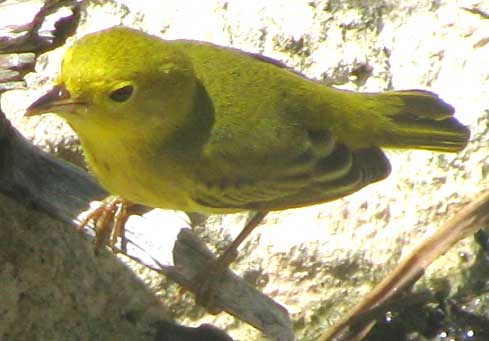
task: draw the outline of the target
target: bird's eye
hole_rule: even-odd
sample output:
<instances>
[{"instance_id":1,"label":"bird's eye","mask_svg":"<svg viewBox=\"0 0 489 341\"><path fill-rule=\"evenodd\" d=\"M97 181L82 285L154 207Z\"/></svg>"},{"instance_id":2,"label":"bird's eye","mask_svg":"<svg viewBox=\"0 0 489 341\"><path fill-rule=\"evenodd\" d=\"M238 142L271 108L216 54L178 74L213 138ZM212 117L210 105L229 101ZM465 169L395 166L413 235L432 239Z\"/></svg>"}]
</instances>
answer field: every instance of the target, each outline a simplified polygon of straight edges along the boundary
<instances>
[{"instance_id":1,"label":"bird's eye","mask_svg":"<svg viewBox=\"0 0 489 341\"><path fill-rule=\"evenodd\" d=\"M109 96L113 101L120 102L124 102L128 100L131 96L133 94L134 88L132 85L126 85L111 92Z\"/></svg>"}]
</instances>

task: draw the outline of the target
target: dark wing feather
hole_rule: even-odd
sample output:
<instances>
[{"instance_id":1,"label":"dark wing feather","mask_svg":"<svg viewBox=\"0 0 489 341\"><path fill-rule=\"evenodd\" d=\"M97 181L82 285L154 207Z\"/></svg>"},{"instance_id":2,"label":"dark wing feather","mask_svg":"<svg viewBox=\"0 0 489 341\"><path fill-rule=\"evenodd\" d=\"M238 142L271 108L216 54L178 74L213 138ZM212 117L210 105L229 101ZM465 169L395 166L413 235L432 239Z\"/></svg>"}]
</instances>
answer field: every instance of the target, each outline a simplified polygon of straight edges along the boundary
<instances>
[{"instance_id":1,"label":"dark wing feather","mask_svg":"<svg viewBox=\"0 0 489 341\"><path fill-rule=\"evenodd\" d=\"M201 190L196 191L193 199L199 204L206 207L217 209L276 210L305 206L333 200L350 194L369 184L385 178L390 172L390 164L383 152L377 146L358 150L352 150L341 143L334 143L331 137L327 135L331 141L312 141L312 148L305 151L291 161L290 167L285 166L284 168L297 170L293 172L278 171L260 178L238 179L233 179L232 174L223 176L221 182L207 182ZM293 162L301 162L307 167L298 167ZM323 147L328 144L332 146L328 148Z\"/></svg>"},{"instance_id":2,"label":"dark wing feather","mask_svg":"<svg viewBox=\"0 0 489 341\"><path fill-rule=\"evenodd\" d=\"M390 173L391 167L387 158L380 148L375 147L365 148L366 149L357 150L352 153L353 162L349 172L345 175L329 181L314 181L297 193L285 196L272 201L257 201L251 204L246 208L254 210L273 210L306 206L334 200L353 193L370 184L381 180L387 177ZM328 162L324 159L323 162Z\"/></svg>"}]
</instances>

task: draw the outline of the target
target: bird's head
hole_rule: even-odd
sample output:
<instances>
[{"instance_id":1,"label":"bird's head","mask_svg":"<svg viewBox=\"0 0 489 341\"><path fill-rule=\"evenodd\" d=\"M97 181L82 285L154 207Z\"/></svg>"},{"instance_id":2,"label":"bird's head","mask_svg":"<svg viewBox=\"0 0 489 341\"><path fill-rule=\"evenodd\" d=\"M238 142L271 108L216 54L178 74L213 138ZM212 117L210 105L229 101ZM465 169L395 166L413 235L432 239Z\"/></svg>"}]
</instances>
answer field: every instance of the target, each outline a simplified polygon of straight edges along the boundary
<instances>
[{"instance_id":1,"label":"bird's head","mask_svg":"<svg viewBox=\"0 0 489 341\"><path fill-rule=\"evenodd\" d=\"M79 133L86 129L94 129L101 126L103 129L132 128L138 129L143 125L176 125L186 111L190 110L195 83L195 79L191 63L187 57L175 46L160 39L132 29L121 27L116 27L88 35L76 42L64 55L61 70L54 87L30 106L27 111L27 116L49 113L55 113L62 117Z\"/></svg>"}]
</instances>

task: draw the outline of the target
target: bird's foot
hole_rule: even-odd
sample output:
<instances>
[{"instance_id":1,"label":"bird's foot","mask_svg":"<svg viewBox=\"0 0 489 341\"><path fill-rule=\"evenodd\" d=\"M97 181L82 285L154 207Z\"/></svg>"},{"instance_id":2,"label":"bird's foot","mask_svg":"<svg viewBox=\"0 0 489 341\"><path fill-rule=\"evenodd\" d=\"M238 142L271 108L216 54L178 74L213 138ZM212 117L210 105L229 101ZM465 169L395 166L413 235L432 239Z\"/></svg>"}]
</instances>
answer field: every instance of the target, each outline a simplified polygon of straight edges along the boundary
<instances>
[{"instance_id":1,"label":"bird's foot","mask_svg":"<svg viewBox=\"0 0 489 341\"><path fill-rule=\"evenodd\" d=\"M102 247L108 245L113 251L117 251L115 247L118 239L120 238L121 242L120 250L124 251L126 248L126 241L124 235L124 226L129 216L128 211L129 202L122 198L117 196L110 196L103 200L100 206L90 211L84 219L79 223L79 229L82 230L91 220L93 221L96 235L95 243L97 252Z\"/></svg>"},{"instance_id":2,"label":"bird's foot","mask_svg":"<svg viewBox=\"0 0 489 341\"><path fill-rule=\"evenodd\" d=\"M228 270L231 263L234 262L238 254L238 248L241 244L258 225L268 213L265 211L257 211L252 214L239 234L220 256L216 261L208 264L206 268L192 278L190 285L191 289L195 294L197 303L207 308L210 313L217 314L222 310L216 305L216 295L219 291L221 286L226 280Z\"/></svg>"},{"instance_id":3,"label":"bird's foot","mask_svg":"<svg viewBox=\"0 0 489 341\"><path fill-rule=\"evenodd\" d=\"M209 313L214 314L219 314L222 310L217 303L217 294L218 294L222 284L226 279L227 272L229 271L229 264L237 258L237 252L231 253L225 253L216 260L210 263L195 276L191 279L191 286L196 298L196 302L200 305L206 308Z\"/></svg>"}]
</instances>

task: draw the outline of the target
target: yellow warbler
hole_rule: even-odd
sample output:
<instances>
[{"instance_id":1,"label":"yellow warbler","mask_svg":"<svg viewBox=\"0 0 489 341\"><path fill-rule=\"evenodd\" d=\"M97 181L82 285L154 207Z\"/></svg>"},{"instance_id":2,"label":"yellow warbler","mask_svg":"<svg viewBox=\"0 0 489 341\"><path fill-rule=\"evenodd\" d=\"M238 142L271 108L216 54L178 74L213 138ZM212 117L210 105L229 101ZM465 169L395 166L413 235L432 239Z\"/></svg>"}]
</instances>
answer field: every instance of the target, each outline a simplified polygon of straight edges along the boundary
<instances>
[{"instance_id":1,"label":"yellow warbler","mask_svg":"<svg viewBox=\"0 0 489 341\"><path fill-rule=\"evenodd\" d=\"M390 171L390 164L380 147L413 148L455 153L464 148L469 138L469 130L453 117L454 109L431 92L419 90L395 91L380 93L360 93L332 88L306 78L269 58L203 42L186 40L167 41L129 28L115 27L83 37L66 52L56 86L27 110L30 115L53 112L64 118L78 134L89 165L102 185L109 191L133 202L161 208L208 213L226 213L252 209L261 212L247 233L256 225L266 212L316 204L345 196L387 176ZM233 244L234 252L239 242Z\"/></svg>"}]
</instances>

